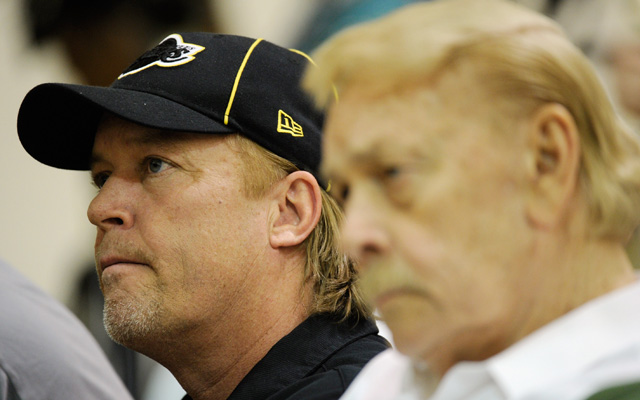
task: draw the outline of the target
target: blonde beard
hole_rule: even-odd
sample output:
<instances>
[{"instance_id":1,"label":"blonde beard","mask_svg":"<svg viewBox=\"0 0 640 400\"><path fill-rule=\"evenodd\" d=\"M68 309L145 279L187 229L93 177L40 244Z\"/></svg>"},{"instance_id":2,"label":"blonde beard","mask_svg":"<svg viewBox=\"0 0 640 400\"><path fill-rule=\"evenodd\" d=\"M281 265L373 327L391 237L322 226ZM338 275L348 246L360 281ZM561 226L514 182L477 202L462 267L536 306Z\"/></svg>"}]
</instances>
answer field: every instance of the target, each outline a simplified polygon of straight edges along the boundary
<instances>
[{"instance_id":1,"label":"blonde beard","mask_svg":"<svg viewBox=\"0 0 640 400\"><path fill-rule=\"evenodd\" d=\"M161 329L161 310L160 305L157 301L148 299L149 301L143 303L134 301L133 299L121 300L109 300L105 299L103 315L103 322L108 335L116 342L124 346L129 347L134 349L139 346L137 344L146 342L150 336Z\"/></svg>"}]
</instances>

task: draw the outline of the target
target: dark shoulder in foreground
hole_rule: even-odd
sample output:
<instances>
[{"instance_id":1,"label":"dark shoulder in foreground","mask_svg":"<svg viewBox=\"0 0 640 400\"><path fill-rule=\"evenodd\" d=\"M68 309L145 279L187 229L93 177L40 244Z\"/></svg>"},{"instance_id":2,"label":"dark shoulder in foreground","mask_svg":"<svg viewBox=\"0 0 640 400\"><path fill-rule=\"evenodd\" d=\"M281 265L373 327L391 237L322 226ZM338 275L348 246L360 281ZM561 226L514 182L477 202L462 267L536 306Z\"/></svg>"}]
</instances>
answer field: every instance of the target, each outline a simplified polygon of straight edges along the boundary
<instances>
[{"instance_id":1,"label":"dark shoulder in foreground","mask_svg":"<svg viewBox=\"0 0 640 400\"><path fill-rule=\"evenodd\" d=\"M368 320L337 322L328 315L316 315L309 318L275 344L267 354L245 377L230 396L229 400L326 400L339 399L349 385L367 362L381 352L389 348L387 340L380 336L375 322ZM183 400L190 400L187 395Z\"/></svg>"},{"instance_id":2,"label":"dark shoulder in foreground","mask_svg":"<svg viewBox=\"0 0 640 400\"><path fill-rule=\"evenodd\" d=\"M328 349L334 349L328 357L318 364L316 368L308 373L305 377L290 384L268 398L270 400L324 400L339 399L368 361L390 347L387 340L378 335L378 329L373 321L363 321L353 328L353 333L360 332L353 336L352 341L344 342L342 346L333 347L327 342Z\"/></svg>"}]
</instances>

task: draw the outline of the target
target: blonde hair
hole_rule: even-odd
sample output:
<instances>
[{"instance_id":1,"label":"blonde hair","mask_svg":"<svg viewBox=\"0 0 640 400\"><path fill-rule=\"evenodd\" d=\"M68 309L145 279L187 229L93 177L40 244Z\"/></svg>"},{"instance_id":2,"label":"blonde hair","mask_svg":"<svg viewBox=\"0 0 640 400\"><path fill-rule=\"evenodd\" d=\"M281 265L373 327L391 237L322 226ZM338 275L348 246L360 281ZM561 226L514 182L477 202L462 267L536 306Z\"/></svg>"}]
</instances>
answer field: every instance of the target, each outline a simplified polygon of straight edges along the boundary
<instances>
[{"instance_id":1,"label":"blonde hair","mask_svg":"<svg viewBox=\"0 0 640 400\"><path fill-rule=\"evenodd\" d=\"M329 105L334 83L339 91L350 85L365 87L378 94L411 84L427 83L463 63L472 62L482 74L478 82L490 93L514 106L512 118L530 115L546 103L560 103L572 114L580 134L581 146L580 189L587 201L592 225L590 234L626 241L640 220L640 141L618 117L602 85L586 57L567 39L560 28L550 19L509 1L495 0L440 0L408 6L380 20L347 30L321 46L313 56L319 68L308 69L303 84L322 108Z\"/></svg>"},{"instance_id":2,"label":"blonde hair","mask_svg":"<svg viewBox=\"0 0 640 400\"><path fill-rule=\"evenodd\" d=\"M343 218L343 213L335 201L325 190L321 189L322 206L320 219L314 230L301 245L305 249L306 257L304 272L304 280L313 280L314 298L312 314L325 313L330 314L342 321L349 319L370 318L372 314L358 287L356 265L341 249L339 233L339 228ZM277 182L298 169L293 163L265 149L239 134L234 134L229 137L234 143L244 161L242 166L246 170L244 183L246 195L253 197L258 197L264 194Z\"/></svg>"}]
</instances>

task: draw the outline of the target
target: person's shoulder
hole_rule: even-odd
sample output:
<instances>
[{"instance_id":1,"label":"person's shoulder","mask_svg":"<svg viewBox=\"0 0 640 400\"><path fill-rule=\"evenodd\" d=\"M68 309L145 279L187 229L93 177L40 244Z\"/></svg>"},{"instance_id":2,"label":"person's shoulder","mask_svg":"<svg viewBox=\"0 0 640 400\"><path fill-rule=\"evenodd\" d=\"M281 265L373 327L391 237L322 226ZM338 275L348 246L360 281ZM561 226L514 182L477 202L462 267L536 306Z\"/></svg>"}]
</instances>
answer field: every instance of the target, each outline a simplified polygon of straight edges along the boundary
<instances>
[{"instance_id":1,"label":"person's shoulder","mask_svg":"<svg viewBox=\"0 0 640 400\"><path fill-rule=\"evenodd\" d=\"M365 365L355 364L344 364L331 369L325 369L298 381L294 384L287 387L283 390L272 396L267 400L328 400L339 399L362 370Z\"/></svg>"},{"instance_id":2,"label":"person's shoulder","mask_svg":"<svg viewBox=\"0 0 640 400\"><path fill-rule=\"evenodd\" d=\"M640 381L629 383L607 388L596 393L587 398L586 400L635 400L640 399Z\"/></svg>"},{"instance_id":3,"label":"person's shoulder","mask_svg":"<svg viewBox=\"0 0 640 400\"><path fill-rule=\"evenodd\" d=\"M309 376L296 382L296 383L287 387L283 390L268 398L268 400L326 400L339 399L344 393L351 382L362 368L352 365L347 365L339 368L323 371Z\"/></svg>"},{"instance_id":4,"label":"person's shoulder","mask_svg":"<svg viewBox=\"0 0 640 400\"><path fill-rule=\"evenodd\" d=\"M0 357L0 400L5 393L15 393L14 398L37 398L58 399L80 398L103 399L133 399L101 348L84 324L61 302L43 291L16 269L0 260L0 321L0 341L3 345Z\"/></svg>"},{"instance_id":5,"label":"person's shoulder","mask_svg":"<svg viewBox=\"0 0 640 400\"><path fill-rule=\"evenodd\" d=\"M355 368L359 371L363 366L380 353L390 348L390 343L376 332L358 338L348 343L330 356L323 364L323 369L328 370L335 369L350 370Z\"/></svg>"},{"instance_id":6,"label":"person's shoulder","mask_svg":"<svg viewBox=\"0 0 640 400\"><path fill-rule=\"evenodd\" d=\"M320 366L315 372L287 387L268 399L270 400L324 400L339 399L369 361L389 348L388 341L377 334L371 334L357 339L343 347L334 353L326 360Z\"/></svg>"}]
</instances>

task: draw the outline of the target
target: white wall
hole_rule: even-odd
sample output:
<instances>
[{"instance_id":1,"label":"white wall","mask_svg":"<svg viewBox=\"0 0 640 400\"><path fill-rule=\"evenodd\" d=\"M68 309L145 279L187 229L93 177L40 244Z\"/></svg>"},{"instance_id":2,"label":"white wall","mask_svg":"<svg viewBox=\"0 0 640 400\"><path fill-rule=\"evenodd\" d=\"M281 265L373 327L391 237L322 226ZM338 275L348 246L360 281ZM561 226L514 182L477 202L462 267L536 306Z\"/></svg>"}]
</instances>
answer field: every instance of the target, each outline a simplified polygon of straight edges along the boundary
<instances>
[{"instance_id":1,"label":"white wall","mask_svg":"<svg viewBox=\"0 0 640 400\"><path fill-rule=\"evenodd\" d=\"M19 13L20 0L1 0L0 5L0 35L3 39L3 55L0 59L0 87L2 91L0 98L0 257L22 271L48 292L61 299L65 299L78 268L92 260L92 247L94 231L86 219L85 212L91 190L87 174L55 170L40 164L28 156L20 145L16 131L16 117L21 100L29 89L39 83L47 81L73 81L73 74L54 48L36 52L30 50L23 33Z\"/></svg>"}]
</instances>

